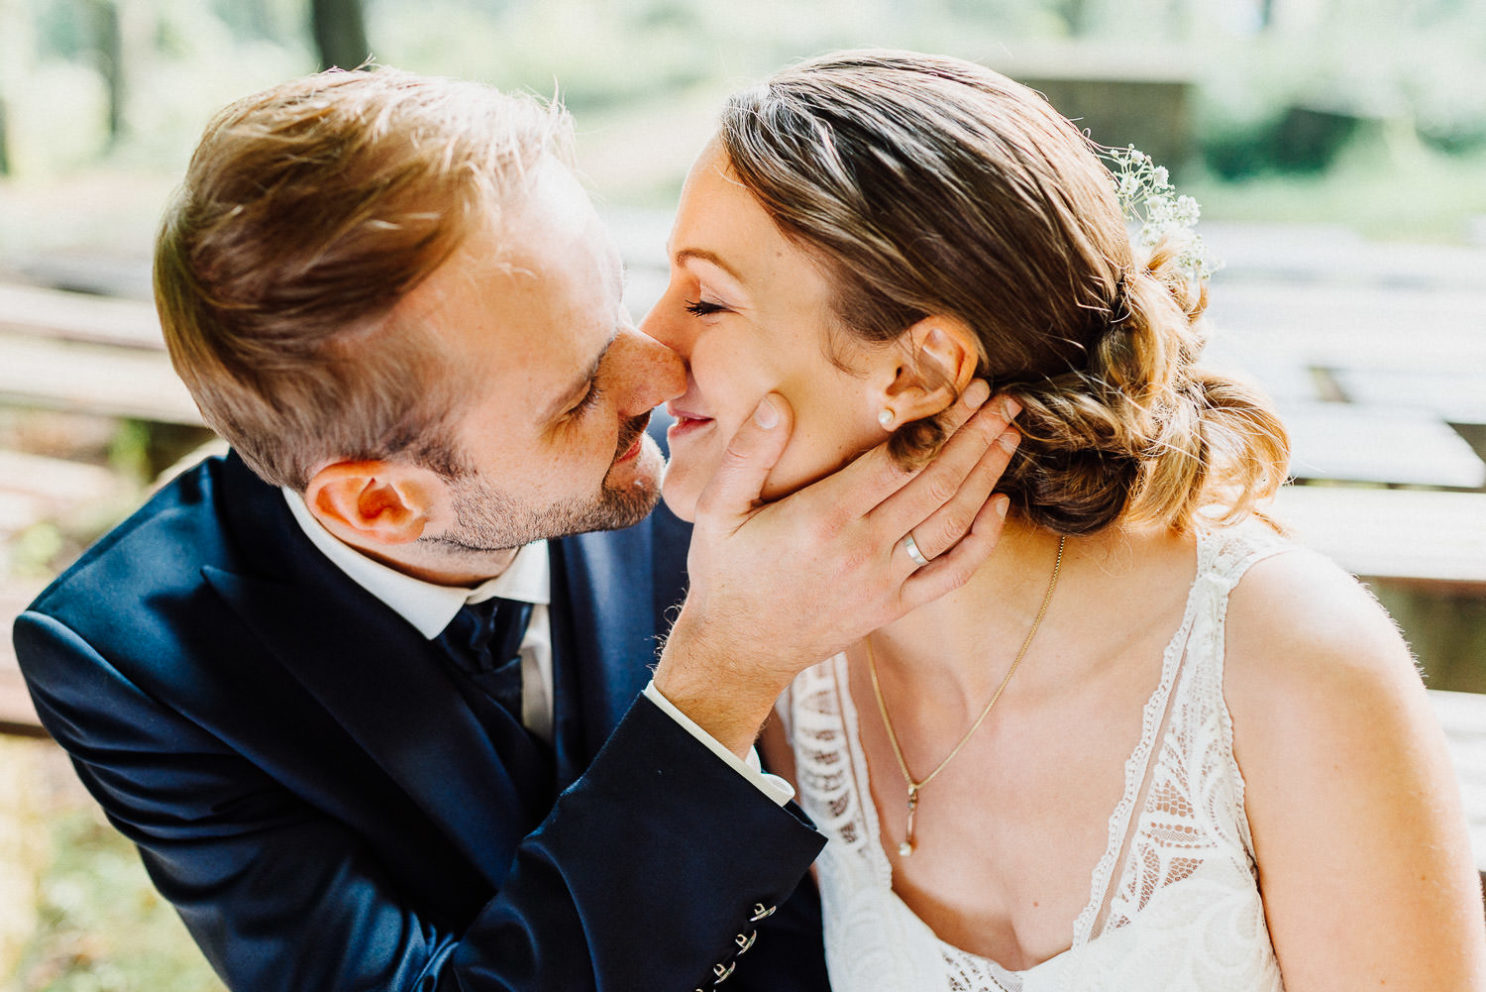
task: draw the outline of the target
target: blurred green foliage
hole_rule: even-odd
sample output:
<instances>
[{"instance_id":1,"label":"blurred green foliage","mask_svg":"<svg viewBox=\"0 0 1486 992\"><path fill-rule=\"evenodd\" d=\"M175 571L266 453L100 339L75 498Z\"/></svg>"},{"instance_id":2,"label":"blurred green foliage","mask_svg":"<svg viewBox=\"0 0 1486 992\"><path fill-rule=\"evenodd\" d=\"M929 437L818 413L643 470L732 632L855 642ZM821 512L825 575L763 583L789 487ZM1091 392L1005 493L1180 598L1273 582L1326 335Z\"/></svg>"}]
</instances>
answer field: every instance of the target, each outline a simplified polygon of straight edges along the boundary
<instances>
[{"instance_id":1,"label":"blurred green foliage","mask_svg":"<svg viewBox=\"0 0 1486 992\"><path fill-rule=\"evenodd\" d=\"M190 940L174 910L152 888L132 844L115 832L92 806L67 810L51 820L51 850L55 858L40 875L36 931L23 951L18 972L5 992L209 992L223 988Z\"/></svg>"},{"instance_id":2,"label":"blurred green foliage","mask_svg":"<svg viewBox=\"0 0 1486 992\"><path fill-rule=\"evenodd\" d=\"M582 122L643 103L656 109L699 89L718 94L796 58L839 46L884 45L942 50L995 63L1026 44L1074 37L1136 55L1156 44L1189 54L1199 99L1195 136L1206 168L1219 179L1326 170L1351 141L1386 122L1402 121L1425 142L1449 154L1486 147L1486 6L1472 0L1378 0L1365 6L1325 0L1229 0L1221 5L1179 0L760 0L744 5L692 0L364 0L373 56L381 62L563 96ZM18 175L36 177L98 164L178 169L210 111L239 95L315 66L304 0L0 0L0 95L10 107L11 160ZM108 10L117 19L126 128L116 139L107 136L109 53L99 47Z\"/></svg>"}]
</instances>

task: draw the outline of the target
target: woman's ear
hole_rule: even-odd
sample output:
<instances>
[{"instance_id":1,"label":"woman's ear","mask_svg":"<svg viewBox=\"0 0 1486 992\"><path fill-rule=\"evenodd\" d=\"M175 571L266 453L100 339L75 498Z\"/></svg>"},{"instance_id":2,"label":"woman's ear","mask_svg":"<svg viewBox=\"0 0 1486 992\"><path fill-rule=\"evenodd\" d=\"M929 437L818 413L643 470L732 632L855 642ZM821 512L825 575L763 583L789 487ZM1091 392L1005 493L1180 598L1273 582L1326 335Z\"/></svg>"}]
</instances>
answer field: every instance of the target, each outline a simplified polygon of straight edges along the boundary
<instances>
[{"instance_id":1,"label":"woman's ear","mask_svg":"<svg viewBox=\"0 0 1486 992\"><path fill-rule=\"evenodd\" d=\"M891 430L898 425L934 416L950 407L975 377L980 351L974 334L964 322L951 317L929 316L912 325L898 340L899 349L889 352L894 362L887 371L891 374L882 394L880 421L884 429Z\"/></svg>"},{"instance_id":2,"label":"woman's ear","mask_svg":"<svg viewBox=\"0 0 1486 992\"><path fill-rule=\"evenodd\" d=\"M304 493L305 502L316 519L337 537L355 544L403 544L418 540L429 520L431 491L418 479L418 470L383 461L348 461L326 465L314 475Z\"/></svg>"}]
</instances>

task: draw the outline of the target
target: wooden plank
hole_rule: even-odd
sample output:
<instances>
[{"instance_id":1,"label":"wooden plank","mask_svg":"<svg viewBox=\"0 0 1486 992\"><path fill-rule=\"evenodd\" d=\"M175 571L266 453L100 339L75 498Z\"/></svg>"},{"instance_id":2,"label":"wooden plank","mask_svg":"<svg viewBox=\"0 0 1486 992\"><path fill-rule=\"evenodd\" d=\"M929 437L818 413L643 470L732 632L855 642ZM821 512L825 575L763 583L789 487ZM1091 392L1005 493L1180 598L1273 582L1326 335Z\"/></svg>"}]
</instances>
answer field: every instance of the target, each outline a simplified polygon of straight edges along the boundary
<instances>
[{"instance_id":1,"label":"wooden plank","mask_svg":"<svg viewBox=\"0 0 1486 992\"><path fill-rule=\"evenodd\" d=\"M0 587L0 626L4 636L0 638L0 733L31 737L47 737L40 723L18 667L11 635L15 619L42 589L39 585L10 585Z\"/></svg>"},{"instance_id":2,"label":"wooden plank","mask_svg":"<svg viewBox=\"0 0 1486 992\"><path fill-rule=\"evenodd\" d=\"M1325 486L1291 486L1281 489L1272 511L1303 543L1331 557L1349 571L1365 578L1396 579L1482 588L1486 592L1486 494Z\"/></svg>"},{"instance_id":3,"label":"wooden plank","mask_svg":"<svg viewBox=\"0 0 1486 992\"><path fill-rule=\"evenodd\" d=\"M0 494L14 493L36 498L57 509L104 501L120 491L124 483L116 474L102 467L31 454L0 449Z\"/></svg>"},{"instance_id":4,"label":"wooden plank","mask_svg":"<svg viewBox=\"0 0 1486 992\"><path fill-rule=\"evenodd\" d=\"M1325 283L1350 289L1360 287L1458 289L1477 285L1482 272L1486 270L1486 248L1455 245L1435 245L1369 241L1343 225L1228 223L1204 218L1200 228L1203 238L1225 262L1215 281L1221 289L1240 282Z\"/></svg>"},{"instance_id":5,"label":"wooden plank","mask_svg":"<svg viewBox=\"0 0 1486 992\"><path fill-rule=\"evenodd\" d=\"M0 734L16 736L43 738L49 736L41 725L19 670L12 667L0 666Z\"/></svg>"},{"instance_id":6,"label":"wooden plank","mask_svg":"<svg viewBox=\"0 0 1486 992\"><path fill-rule=\"evenodd\" d=\"M10 334L0 336L0 402L188 425L200 425L199 411L163 353Z\"/></svg>"},{"instance_id":7,"label":"wooden plank","mask_svg":"<svg viewBox=\"0 0 1486 992\"><path fill-rule=\"evenodd\" d=\"M32 286L0 284L0 331L41 335L88 342L159 351L165 347L154 307L149 303Z\"/></svg>"},{"instance_id":8,"label":"wooden plank","mask_svg":"<svg viewBox=\"0 0 1486 992\"><path fill-rule=\"evenodd\" d=\"M1448 423L1486 425L1486 365L1470 367L1460 365L1426 371L1392 368L1361 368L1354 366L1341 367L1328 370L1348 402L1361 405L1404 407L1432 412Z\"/></svg>"},{"instance_id":9,"label":"wooden plank","mask_svg":"<svg viewBox=\"0 0 1486 992\"><path fill-rule=\"evenodd\" d=\"M0 538L6 538L37 523L45 517L45 509L42 501L33 495L0 490ZM5 561L5 549L0 546L0 562Z\"/></svg>"},{"instance_id":10,"label":"wooden plank","mask_svg":"<svg viewBox=\"0 0 1486 992\"><path fill-rule=\"evenodd\" d=\"M1450 752L1460 784L1473 851L1479 871L1486 873L1486 695L1431 690L1428 695L1450 745Z\"/></svg>"},{"instance_id":11,"label":"wooden plank","mask_svg":"<svg viewBox=\"0 0 1486 992\"><path fill-rule=\"evenodd\" d=\"M1473 489L1486 485L1486 466L1467 441L1434 413L1400 406L1361 406L1352 404L1291 402L1280 404L1280 414L1292 437L1292 474L1299 479L1343 481Z\"/></svg>"},{"instance_id":12,"label":"wooden plank","mask_svg":"<svg viewBox=\"0 0 1486 992\"><path fill-rule=\"evenodd\" d=\"M1273 361L1286 360L1301 366L1409 369L1426 373L1459 368L1486 369L1486 292L1455 287L1419 288L1379 285L1333 285L1230 282L1213 285L1209 311L1219 340L1229 339L1235 346Z\"/></svg>"}]
</instances>

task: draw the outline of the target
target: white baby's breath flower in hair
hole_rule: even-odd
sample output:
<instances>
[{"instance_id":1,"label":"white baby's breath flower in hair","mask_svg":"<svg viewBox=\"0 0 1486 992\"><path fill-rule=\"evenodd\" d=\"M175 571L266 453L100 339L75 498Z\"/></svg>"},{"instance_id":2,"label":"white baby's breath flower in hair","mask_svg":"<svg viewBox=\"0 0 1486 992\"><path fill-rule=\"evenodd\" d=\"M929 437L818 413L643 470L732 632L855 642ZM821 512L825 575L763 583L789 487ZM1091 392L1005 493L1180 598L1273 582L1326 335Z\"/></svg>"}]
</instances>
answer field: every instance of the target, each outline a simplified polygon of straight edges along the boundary
<instances>
[{"instance_id":1,"label":"white baby's breath flower in hair","mask_svg":"<svg viewBox=\"0 0 1486 992\"><path fill-rule=\"evenodd\" d=\"M1200 206L1194 197L1177 194L1165 167L1157 166L1152 158L1132 146L1121 149L1112 149L1106 153L1119 206L1130 224L1137 227L1136 240L1145 247L1153 247L1167 237L1179 242L1178 264L1193 280L1206 280L1222 265L1208 252L1204 243L1192 230L1200 218Z\"/></svg>"}]
</instances>

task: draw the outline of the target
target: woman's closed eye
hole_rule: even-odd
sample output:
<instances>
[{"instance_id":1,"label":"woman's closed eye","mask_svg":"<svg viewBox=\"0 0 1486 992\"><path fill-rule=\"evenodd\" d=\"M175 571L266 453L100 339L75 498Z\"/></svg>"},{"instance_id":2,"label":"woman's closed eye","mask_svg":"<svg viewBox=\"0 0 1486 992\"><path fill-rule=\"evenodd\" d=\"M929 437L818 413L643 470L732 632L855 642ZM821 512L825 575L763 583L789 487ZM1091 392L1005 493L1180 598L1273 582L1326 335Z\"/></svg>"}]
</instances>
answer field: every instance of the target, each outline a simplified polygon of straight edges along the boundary
<instances>
[{"instance_id":1,"label":"woman's closed eye","mask_svg":"<svg viewBox=\"0 0 1486 992\"><path fill-rule=\"evenodd\" d=\"M685 306L686 310L695 316L700 317L722 312L729 311L729 307L710 301L699 299L695 301L688 301Z\"/></svg>"}]
</instances>

